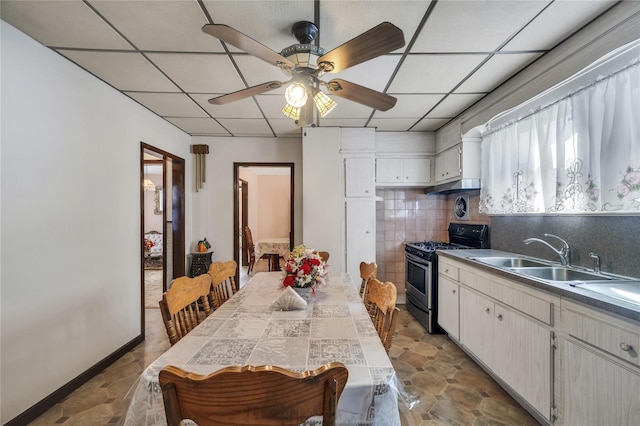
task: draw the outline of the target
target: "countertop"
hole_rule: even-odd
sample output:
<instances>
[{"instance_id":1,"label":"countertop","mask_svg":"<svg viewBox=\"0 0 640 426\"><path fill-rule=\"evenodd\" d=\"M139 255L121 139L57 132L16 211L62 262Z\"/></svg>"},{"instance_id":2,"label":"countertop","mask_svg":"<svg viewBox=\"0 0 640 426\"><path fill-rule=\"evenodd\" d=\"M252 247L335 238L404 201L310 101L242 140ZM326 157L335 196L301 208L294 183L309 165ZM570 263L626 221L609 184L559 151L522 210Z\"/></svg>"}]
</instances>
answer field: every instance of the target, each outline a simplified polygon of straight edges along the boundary
<instances>
[{"instance_id":1,"label":"countertop","mask_svg":"<svg viewBox=\"0 0 640 426\"><path fill-rule=\"evenodd\" d=\"M553 282L529 277L513 272L506 268L496 267L471 259L485 257L516 257L533 258L519 254L490 249L472 249L468 250L437 250L438 255L465 263L485 271L511 280L515 280L522 284L556 294L567 299L575 301L598 308L604 311L616 314L633 320L640 321L640 305L606 296L596 292L580 288L579 286L573 286L566 282ZM610 283L637 283L640 288L640 280L621 280L610 281ZM561 265L549 261L556 267Z\"/></svg>"}]
</instances>

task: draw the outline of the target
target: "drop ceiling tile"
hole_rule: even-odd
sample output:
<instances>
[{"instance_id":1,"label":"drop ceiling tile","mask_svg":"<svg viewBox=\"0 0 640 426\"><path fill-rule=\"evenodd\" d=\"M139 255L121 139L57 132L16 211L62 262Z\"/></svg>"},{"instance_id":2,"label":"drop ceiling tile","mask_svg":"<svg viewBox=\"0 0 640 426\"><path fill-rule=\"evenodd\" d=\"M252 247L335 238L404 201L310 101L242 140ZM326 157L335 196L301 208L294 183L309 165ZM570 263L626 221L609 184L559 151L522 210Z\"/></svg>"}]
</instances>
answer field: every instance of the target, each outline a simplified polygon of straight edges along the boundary
<instances>
[{"instance_id":1,"label":"drop ceiling tile","mask_svg":"<svg viewBox=\"0 0 640 426\"><path fill-rule=\"evenodd\" d=\"M314 21L314 0L301 0L293 1L279 0L265 1L261 0L253 1L217 1L203 0L204 4L215 24L225 24L261 43L274 51L279 52L286 47L298 43L291 33L291 26L298 21ZM230 51L240 51L234 47L227 45Z\"/></svg>"},{"instance_id":2,"label":"drop ceiling tile","mask_svg":"<svg viewBox=\"0 0 640 426\"><path fill-rule=\"evenodd\" d=\"M192 134L202 134L225 135L225 136L230 134L212 118L193 118L171 117L167 117L166 120L172 123L187 133Z\"/></svg>"},{"instance_id":3,"label":"drop ceiling tile","mask_svg":"<svg viewBox=\"0 0 640 426\"><path fill-rule=\"evenodd\" d=\"M336 96L332 96L329 92L329 95L337 104L335 108L325 117L330 118L347 118L367 119L371 116L373 109L364 105L345 99Z\"/></svg>"},{"instance_id":4,"label":"drop ceiling tile","mask_svg":"<svg viewBox=\"0 0 640 426\"><path fill-rule=\"evenodd\" d=\"M490 52L495 50L509 37L516 33L521 27L525 25L544 7L546 2L521 0L515 1L484 1L441 1L436 4L432 13L427 20L411 51L413 53L446 52Z\"/></svg>"},{"instance_id":5,"label":"drop ceiling tile","mask_svg":"<svg viewBox=\"0 0 640 426\"><path fill-rule=\"evenodd\" d=\"M598 0L576 0L572 1L555 1L546 9L530 24L517 35L505 46L502 50L521 50L550 49L588 22L596 17L617 2L613 0L602 1Z\"/></svg>"},{"instance_id":6,"label":"drop ceiling tile","mask_svg":"<svg viewBox=\"0 0 640 426\"><path fill-rule=\"evenodd\" d=\"M246 88L226 55L218 54L184 54L178 53L164 54L154 53L148 55L149 59L159 67L185 92L208 93L229 93Z\"/></svg>"},{"instance_id":7,"label":"drop ceiling tile","mask_svg":"<svg viewBox=\"0 0 640 426\"><path fill-rule=\"evenodd\" d=\"M487 57L482 54L460 55L432 55L422 54L408 56L393 81L388 91L390 93L448 93L463 78L467 75Z\"/></svg>"},{"instance_id":8,"label":"drop ceiling tile","mask_svg":"<svg viewBox=\"0 0 640 426\"><path fill-rule=\"evenodd\" d=\"M277 137L295 137L302 138L302 128L298 127L294 122L294 121L287 118L279 118L277 119L269 119L268 121L271 126Z\"/></svg>"},{"instance_id":9,"label":"drop ceiling tile","mask_svg":"<svg viewBox=\"0 0 640 426\"><path fill-rule=\"evenodd\" d=\"M421 118L445 96L441 94L393 94L397 99L396 105L392 108L386 111L376 111L374 115L374 119L405 118Z\"/></svg>"},{"instance_id":10,"label":"drop ceiling tile","mask_svg":"<svg viewBox=\"0 0 640 426\"><path fill-rule=\"evenodd\" d=\"M2 0L1 5L2 19L29 35L44 45L50 46L76 48L109 49L120 49L131 50L132 46L111 28L82 1L10 1Z\"/></svg>"},{"instance_id":11,"label":"drop ceiling tile","mask_svg":"<svg viewBox=\"0 0 640 426\"><path fill-rule=\"evenodd\" d=\"M328 51L334 49L365 32L382 22L390 22L404 31L405 47L395 52L403 52L417 28L429 5L430 1L378 1L358 0L356 1L320 1L320 21L319 26L320 38L320 45ZM356 17L366 17L366 19L356 19Z\"/></svg>"},{"instance_id":12,"label":"drop ceiling tile","mask_svg":"<svg viewBox=\"0 0 640 426\"><path fill-rule=\"evenodd\" d=\"M436 119L426 118L416 124L410 131L435 131L450 121L449 119L440 118Z\"/></svg>"},{"instance_id":13,"label":"drop ceiling tile","mask_svg":"<svg viewBox=\"0 0 640 426\"><path fill-rule=\"evenodd\" d=\"M86 70L100 78L109 84L120 90L160 92L178 92L178 88L140 54L135 52L91 51L59 50L58 52L78 64Z\"/></svg>"},{"instance_id":14,"label":"drop ceiling tile","mask_svg":"<svg viewBox=\"0 0 640 426\"><path fill-rule=\"evenodd\" d=\"M90 3L129 40L139 49L160 51L223 52L221 42L200 30L202 26L208 23L207 18L196 1L97 1L91 0Z\"/></svg>"},{"instance_id":15,"label":"drop ceiling tile","mask_svg":"<svg viewBox=\"0 0 640 426\"><path fill-rule=\"evenodd\" d=\"M206 113L191 99L187 95L180 93L157 93L135 92L124 92L130 97L142 104L160 116L181 117L208 117Z\"/></svg>"},{"instance_id":16,"label":"drop ceiling tile","mask_svg":"<svg viewBox=\"0 0 640 426\"><path fill-rule=\"evenodd\" d=\"M453 118L478 100L485 96L485 94L452 94L448 96L428 114L430 118Z\"/></svg>"},{"instance_id":17,"label":"drop ceiling tile","mask_svg":"<svg viewBox=\"0 0 640 426\"><path fill-rule=\"evenodd\" d=\"M219 119L220 124L226 128L231 133L235 136L264 136L273 137L274 135L272 130L264 119Z\"/></svg>"},{"instance_id":18,"label":"drop ceiling tile","mask_svg":"<svg viewBox=\"0 0 640 426\"><path fill-rule=\"evenodd\" d=\"M395 119L377 118L374 117L368 124L368 127L375 127L379 131L406 131L414 125L418 119L408 119L404 118L400 119L396 118Z\"/></svg>"},{"instance_id":19,"label":"drop ceiling tile","mask_svg":"<svg viewBox=\"0 0 640 426\"><path fill-rule=\"evenodd\" d=\"M528 54L496 54L484 64L459 87L455 91L456 93L471 92L489 92L518 72L539 57L542 53L530 53Z\"/></svg>"},{"instance_id":20,"label":"drop ceiling tile","mask_svg":"<svg viewBox=\"0 0 640 426\"><path fill-rule=\"evenodd\" d=\"M340 78L371 89L379 91L384 90L398 63L401 57L400 55L384 55L365 62L338 73L329 73L324 75L322 79L327 82L335 78Z\"/></svg>"},{"instance_id":21,"label":"drop ceiling tile","mask_svg":"<svg viewBox=\"0 0 640 426\"><path fill-rule=\"evenodd\" d=\"M256 101L265 115L267 119L280 119L285 118L281 111L285 105L286 101L283 94L266 94L264 95L259 95L255 96Z\"/></svg>"},{"instance_id":22,"label":"drop ceiling tile","mask_svg":"<svg viewBox=\"0 0 640 426\"><path fill-rule=\"evenodd\" d=\"M319 120L319 126L322 127L364 127L368 119L361 119L339 118L325 118ZM366 127L371 127L370 125Z\"/></svg>"},{"instance_id":23,"label":"drop ceiling tile","mask_svg":"<svg viewBox=\"0 0 640 426\"><path fill-rule=\"evenodd\" d=\"M263 118L253 98L247 98L243 99L223 105L213 105L208 102L209 99L222 95L223 94L191 94L192 98L214 118Z\"/></svg>"},{"instance_id":24,"label":"drop ceiling tile","mask_svg":"<svg viewBox=\"0 0 640 426\"><path fill-rule=\"evenodd\" d=\"M250 87L270 81L276 81L285 82L291 79L281 69L266 62L249 55L232 55L242 74ZM285 87L283 87L267 92L273 94L280 93L284 95Z\"/></svg>"}]
</instances>

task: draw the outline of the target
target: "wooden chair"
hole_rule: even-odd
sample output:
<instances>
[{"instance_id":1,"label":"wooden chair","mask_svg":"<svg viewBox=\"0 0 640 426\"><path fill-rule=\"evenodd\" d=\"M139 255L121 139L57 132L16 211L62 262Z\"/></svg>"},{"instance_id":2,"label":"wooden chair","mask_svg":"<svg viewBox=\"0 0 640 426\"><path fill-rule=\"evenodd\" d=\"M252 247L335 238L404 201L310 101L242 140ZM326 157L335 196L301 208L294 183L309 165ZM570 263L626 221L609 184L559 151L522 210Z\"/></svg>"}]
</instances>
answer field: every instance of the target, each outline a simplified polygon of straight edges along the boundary
<instances>
[{"instance_id":1,"label":"wooden chair","mask_svg":"<svg viewBox=\"0 0 640 426\"><path fill-rule=\"evenodd\" d=\"M322 261L326 263L328 260L330 256L329 252L325 251L318 251L318 254L322 260Z\"/></svg>"},{"instance_id":2,"label":"wooden chair","mask_svg":"<svg viewBox=\"0 0 640 426\"><path fill-rule=\"evenodd\" d=\"M322 414L324 426L334 426L338 401L346 384L348 377L348 370L342 363L334 362L325 365L313 371L294 372L275 366L237 366L227 367L207 375L201 375L187 372L175 366L167 366L160 371L159 380L162 391L168 426L179 426L183 419L191 419L200 425L215 426L243 425L262 426L298 426L310 417Z\"/></svg>"},{"instance_id":3,"label":"wooden chair","mask_svg":"<svg viewBox=\"0 0 640 426\"><path fill-rule=\"evenodd\" d=\"M185 277L181 277L174 280L170 288L164 293L159 303L163 320L171 345L173 345L199 324L205 318L210 315L211 311L209 300L209 292L211 285L211 277L206 274L193 278ZM203 312L200 311L199 302L203 308Z\"/></svg>"},{"instance_id":4,"label":"wooden chair","mask_svg":"<svg viewBox=\"0 0 640 426\"><path fill-rule=\"evenodd\" d=\"M248 259L249 262L247 274L251 273L255 265L256 261L264 258L269 260L269 270L271 270L271 255L263 255L258 259L256 259L255 250L255 246L254 241L252 236L252 232L248 225L245 228L246 243L247 241Z\"/></svg>"},{"instance_id":5,"label":"wooden chair","mask_svg":"<svg viewBox=\"0 0 640 426\"><path fill-rule=\"evenodd\" d=\"M208 273L211 279L210 300L213 309L217 309L234 294L238 291L235 279L237 264L235 261L231 260L226 262L215 262L211 264Z\"/></svg>"},{"instance_id":6,"label":"wooden chair","mask_svg":"<svg viewBox=\"0 0 640 426\"><path fill-rule=\"evenodd\" d=\"M360 269L361 285L359 293L361 298L365 297L364 296L365 288L368 281L372 278L376 278L377 272L377 265L375 262L371 263L361 262L360 265Z\"/></svg>"},{"instance_id":7,"label":"wooden chair","mask_svg":"<svg viewBox=\"0 0 640 426\"><path fill-rule=\"evenodd\" d=\"M375 278L371 278L366 287L364 302L384 347L388 351L391 345L393 335L395 331L399 310L396 306L397 292L396 286L390 282L383 283Z\"/></svg>"}]
</instances>

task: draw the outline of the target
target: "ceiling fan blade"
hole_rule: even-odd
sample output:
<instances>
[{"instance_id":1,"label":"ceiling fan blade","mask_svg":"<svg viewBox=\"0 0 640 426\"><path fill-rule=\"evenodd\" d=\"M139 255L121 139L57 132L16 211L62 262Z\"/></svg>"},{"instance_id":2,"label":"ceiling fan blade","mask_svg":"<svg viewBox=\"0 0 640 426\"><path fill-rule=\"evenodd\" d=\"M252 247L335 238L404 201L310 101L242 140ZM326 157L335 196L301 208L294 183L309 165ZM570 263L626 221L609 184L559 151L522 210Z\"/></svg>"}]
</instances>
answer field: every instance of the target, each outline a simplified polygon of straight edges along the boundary
<instances>
[{"instance_id":1,"label":"ceiling fan blade","mask_svg":"<svg viewBox=\"0 0 640 426\"><path fill-rule=\"evenodd\" d=\"M202 27L202 31L224 42L234 46L256 57L276 66L280 64L284 64L289 67L295 66L291 61L264 45L231 27L221 24L207 24Z\"/></svg>"},{"instance_id":2,"label":"ceiling fan blade","mask_svg":"<svg viewBox=\"0 0 640 426\"><path fill-rule=\"evenodd\" d=\"M353 66L400 48L404 46L405 42L402 30L388 22L384 22L378 25L325 54L317 59L318 64L325 62L332 64L332 66L324 66L326 72L338 72Z\"/></svg>"},{"instance_id":3,"label":"ceiling fan blade","mask_svg":"<svg viewBox=\"0 0 640 426\"><path fill-rule=\"evenodd\" d=\"M326 84L331 93L331 94L359 103L381 111L386 111L394 107L397 101L397 98L341 79L335 79L330 81Z\"/></svg>"},{"instance_id":4,"label":"ceiling fan blade","mask_svg":"<svg viewBox=\"0 0 640 426\"><path fill-rule=\"evenodd\" d=\"M221 96L209 99L208 102L215 105L221 105L225 104L249 97L270 91L281 87L283 83L278 81L271 81L255 86L254 86Z\"/></svg>"}]
</instances>

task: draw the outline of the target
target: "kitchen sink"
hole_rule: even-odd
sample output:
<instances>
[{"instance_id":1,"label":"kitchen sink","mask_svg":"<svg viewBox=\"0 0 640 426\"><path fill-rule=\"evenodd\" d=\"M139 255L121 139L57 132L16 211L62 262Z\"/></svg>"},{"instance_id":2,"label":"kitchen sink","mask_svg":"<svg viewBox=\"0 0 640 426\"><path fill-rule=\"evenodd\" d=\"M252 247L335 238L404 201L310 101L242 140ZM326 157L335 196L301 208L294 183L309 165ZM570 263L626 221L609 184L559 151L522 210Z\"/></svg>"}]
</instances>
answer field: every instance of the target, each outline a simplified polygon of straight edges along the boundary
<instances>
[{"instance_id":1,"label":"kitchen sink","mask_svg":"<svg viewBox=\"0 0 640 426\"><path fill-rule=\"evenodd\" d=\"M613 278L593 273L585 272L563 267L527 267L525 268L511 268L512 271L521 274L549 281L608 281Z\"/></svg>"},{"instance_id":2,"label":"kitchen sink","mask_svg":"<svg viewBox=\"0 0 640 426\"><path fill-rule=\"evenodd\" d=\"M548 263L520 257L479 257L472 260L498 267L509 268L517 268L540 267L547 267L550 265Z\"/></svg>"}]
</instances>

